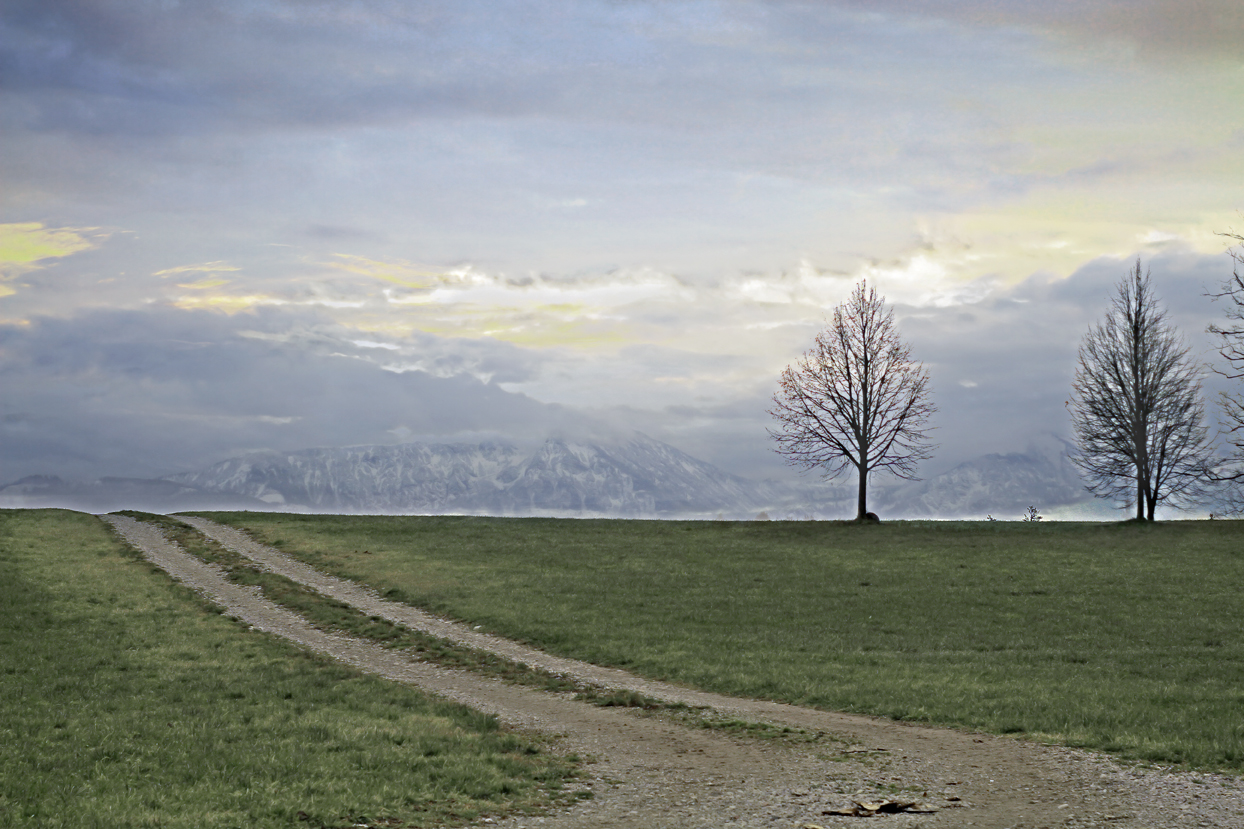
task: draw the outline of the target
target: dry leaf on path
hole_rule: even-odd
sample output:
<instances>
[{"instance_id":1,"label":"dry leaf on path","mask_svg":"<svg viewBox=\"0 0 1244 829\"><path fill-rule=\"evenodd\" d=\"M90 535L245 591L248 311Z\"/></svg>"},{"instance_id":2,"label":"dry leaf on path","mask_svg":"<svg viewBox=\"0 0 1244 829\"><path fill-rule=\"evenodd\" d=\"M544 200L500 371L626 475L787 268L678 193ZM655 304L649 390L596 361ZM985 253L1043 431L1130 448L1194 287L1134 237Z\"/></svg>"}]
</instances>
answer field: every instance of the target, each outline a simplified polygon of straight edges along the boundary
<instances>
[{"instance_id":1,"label":"dry leaf on path","mask_svg":"<svg viewBox=\"0 0 1244 829\"><path fill-rule=\"evenodd\" d=\"M915 801L896 801L886 800L877 802L859 801L854 801L852 806L838 809L822 811L823 815L870 817L880 814L896 814L900 813L917 814L930 814L938 810L923 805Z\"/></svg>"}]
</instances>

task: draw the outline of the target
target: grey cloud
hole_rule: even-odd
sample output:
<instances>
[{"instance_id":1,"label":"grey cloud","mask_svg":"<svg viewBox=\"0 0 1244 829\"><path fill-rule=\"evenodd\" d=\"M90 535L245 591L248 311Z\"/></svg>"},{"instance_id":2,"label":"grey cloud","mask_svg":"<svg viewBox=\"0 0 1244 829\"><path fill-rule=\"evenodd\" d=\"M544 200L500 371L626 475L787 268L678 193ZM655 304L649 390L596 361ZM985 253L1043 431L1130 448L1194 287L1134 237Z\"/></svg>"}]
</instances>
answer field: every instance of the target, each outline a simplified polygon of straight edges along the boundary
<instances>
[{"instance_id":1,"label":"grey cloud","mask_svg":"<svg viewBox=\"0 0 1244 829\"><path fill-rule=\"evenodd\" d=\"M279 125L358 126L416 119L557 117L597 125L662 126L715 142L724 126L738 133L722 146L736 146L752 132L787 124L789 147L780 156L801 165L826 161L819 140L798 137L797 125L876 131L882 149L908 141L910 154L948 143L964 126L959 117L903 124L902 111L916 108L933 89L915 68L933 62L974 75L980 62L1017 61L1011 53L953 30L931 39L917 27L885 26L827 6L768 10L762 5L595 2L384 4L275 2L259 5L222 2L170 4L90 0L50 4L29 0L14 5L0 21L8 35L0 52L5 89L40 92L29 100L45 128L124 132L136 137L167 129L201 133L224 127L258 129ZM911 105L889 115L874 108L877 72L903 78L890 94ZM852 116L863 109L880 116L873 124ZM668 140L639 129L631 140ZM863 158L843 158L836 164L856 166Z\"/></svg>"},{"instance_id":2,"label":"grey cloud","mask_svg":"<svg viewBox=\"0 0 1244 829\"><path fill-rule=\"evenodd\" d=\"M372 120L391 117L391 110L452 109L480 95L444 72L411 74L411 69L436 66L441 49L408 21L390 14L386 30L407 32L407 39L378 36L384 14L367 14L352 4L244 4L227 2L176 4L80 1L75 3L20 3L5 10L6 47L0 55L7 90L37 90L50 100L40 110L42 127L141 134L161 127L199 132L224 123L241 121L255 125L278 122L333 123L369 114ZM154 117L146 109L149 102L171 105ZM381 71L386 63L408 71ZM71 107L58 92L78 99ZM488 93L504 99L501 89Z\"/></svg>"},{"instance_id":3,"label":"grey cloud","mask_svg":"<svg viewBox=\"0 0 1244 829\"><path fill-rule=\"evenodd\" d=\"M1140 58L1176 55L1208 55L1240 60L1240 43L1244 41L1244 7L1234 0L1050 0L896 0L840 0L841 5L873 11L886 10L902 14L916 14L990 27L1009 25L1029 26L1063 35L1078 41L1100 42L1104 39L1122 39L1134 44Z\"/></svg>"},{"instance_id":4,"label":"grey cloud","mask_svg":"<svg viewBox=\"0 0 1244 829\"><path fill-rule=\"evenodd\" d=\"M944 445L930 472L984 452L1022 451L1026 440L1045 431L1070 437L1070 423L1065 411L1081 338L1108 311L1115 287L1134 259L1095 259L1064 280L1037 273L1017 286L964 309L920 310L920 316L906 316L900 328L913 344L913 354L930 368L938 409L936 438ZM1221 278L1227 257L1201 256L1181 250L1144 258L1143 265L1151 270L1156 292L1168 310L1168 319L1180 331L1196 359L1214 361L1204 329L1219 313L1204 293ZM1219 377L1206 377L1206 397L1211 400L1222 386Z\"/></svg>"},{"instance_id":5,"label":"grey cloud","mask_svg":"<svg viewBox=\"0 0 1244 829\"><path fill-rule=\"evenodd\" d=\"M709 354L693 352L688 350L648 344L626 346L619 353L620 360L637 368L638 375L648 377L691 377L728 371L738 363L738 356L729 354ZM668 323L673 324L676 320L670 319Z\"/></svg>"},{"instance_id":6,"label":"grey cloud","mask_svg":"<svg viewBox=\"0 0 1244 829\"><path fill-rule=\"evenodd\" d=\"M638 64L633 53L644 45L591 13L579 14L575 4L407 3L281 2L258 4L215 2L177 4L83 0L49 3L30 0L5 6L0 66L6 89L37 91L58 100L58 105L41 107L42 126L140 133L158 126L198 131L225 124L334 124L381 123L413 116L440 117L470 113L510 116L547 108L586 72L594 76L601 65ZM147 101L171 105L163 120L143 117ZM66 107L58 94L82 93L96 105ZM584 37L594 30L610 38Z\"/></svg>"},{"instance_id":7,"label":"grey cloud","mask_svg":"<svg viewBox=\"0 0 1244 829\"><path fill-rule=\"evenodd\" d=\"M1065 280L1038 273L1013 288L996 290L976 304L944 308L895 307L901 335L931 375L933 399L939 410L931 420L933 440L940 444L935 457L921 466L922 477L932 476L983 453L1023 452L1031 441L1049 432L1070 439L1070 423L1064 405L1069 396L1080 341L1089 326L1106 314L1116 283L1127 274L1131 258L1094 260ZM616 410L611 414L648 433L739 474L790 480L798 477L774 452L766 428L772 425L766 411L777 384L777 371L760 390L713 406L681 405L658 411ZM1226 256L1202 256L1174 249L1144 260L1171 320L1187 341L1194 357L1214 364L1217 358L1203 329L1222 314L1204 294L1231 271ZM815 330L810 326L789 342L789 359L793 361L810 342ZM1226 381L1210 373L1205 379L1205 397L1211 402ZM655 354L646 356L652 365L660 362ZM1211 421L1218 415L1211 405Z\"/></svg>"},{"instance_id":8,"label":"grey cloud","mask_svg":"<svg viewBox=\"0 0 1244 829\"><path fill-rule=\"evenodd\" d=\"M618 430L637 430L728 471L746 477L795 481L807 478L785 464L783 459L773 451L773 443L766 430L772 424L766 412L770 402L762 393L708 406L676 405L657 410L647 410L624 406L590 412L593 418L611 425Z\"/></svg>"},{"instance_id":9,"label":"grey cloud","mask_svg":"<svg viewBox=\"0 0 1244 829\"><path fill-rule=\"evenodd\" d=\"M906 230L885 226L893 208L937 212L1023 190L1029 183L1004 174L1019 151L992 120L991 107L943 106L947 88L973 90L983 63L994 78L1027 78L1031 52L951 27L931 38L921 25L893 26L828 5L771 8L759 3L305 3L27 2L5 5L0 40L0 160L15 220L36 216L66 223L98 223L100 214L171 244L242 238L324 246L362 243L338 232L358 228L377 235L367 252L445 263L468 260L506 270L571 271L647 263L700 273L788 261L793 248L844 267ZM578 210L533 209L534 204L582 201ZM840 216L828 230L819 218L832 212Z\"/></svg>"},{"instance_id":10,"label":"grey cloud","mask_svg":"<svg viewBox=\"0 0 1244 829\"><path fill-rule=\"evenodd\" d=\"M349 350L354 356L378 365L390 371L419 371L440 377L471 376L488 383L521 383L535 376L542 358L534 352L507 343L485 338L442 338L421 332L414 332L400 339L379 338L388 347L358 346L358 341L377 341L376 335L367 332L355 333L344 331L339 335L351 339L335 343L337 350Z\"/></svg>"},{"instance_id":11,"label":"grey cloud","mask_svg":"<svg viewBox=\"0 0 1244 829\"><path fill-rule=\"evenodd\" d=\"M1244 39L1244 7L1234 0L1150 0L1139 2L1114 1L1085 4L1063 2L1047 22L1049 26L1078 38L1089 36L1122 37L1133 40L1139 48L1138 54L1143 57L1152 50L1169 54L1207 54L1227 57L1239 61L1240 44Z\"/></svg>"},{"instance_id":12,"label":"grey cloud","mask_svg":"<svg viewBox=\"0 0 1244 829\"><path fill-rule=\"evenodd\" d=\"M159 475L197 467L252 448L291 450L308 447L397 442L400 436L450 437L464 433L538 436L576 419L575 413L508 392L464 374L442 378L415 371L397 374L368 361L293 342L237 336L241 327L277 327L281 320L242 319L199 313L155 309L146 311L97 311L66 320L41 318L24 327L0 326L0 383L6 390L0 405L0 466L7 480L38 473L83 477L106 475Z\"/></svg>"},{"instance_id":13,"label":"grey cloud","mask_svg":"<svg viewBox=\"0 0 1244 829\"><path fill-rule=\"evenodd\" d=\"M336 225L313 223L306 227L304 234L316 239L332 241L351 240L373 240L380 238L378 234L365 229L344 225Z\"/></svg>"},{"instance_id":14,"label":"grey cloud","mask_svg":"<svg viewBox=\"0 0 1244 829\"><path fill-rule=\"evenodd\" d=\"M1168 315L1183 327L1203 328L1206 320L1216 312L1208 295L1231 273L1231 261L1226 255L1206 256L1184 249L1176 249L1149 256L1140 255L1141 268L1150 273L1156 295L1168 310ZM1046 275L1035 275L1019 285L1003 301L1041 302L1057 307L1064 316L1080 308L1088 318L1097 319L1108 310L1117 285L1124 279L1137 260L1137 256L1121 257L1104 257L1087 263L1068 279L1053 279Z\"/></svg>"}]
</instances>

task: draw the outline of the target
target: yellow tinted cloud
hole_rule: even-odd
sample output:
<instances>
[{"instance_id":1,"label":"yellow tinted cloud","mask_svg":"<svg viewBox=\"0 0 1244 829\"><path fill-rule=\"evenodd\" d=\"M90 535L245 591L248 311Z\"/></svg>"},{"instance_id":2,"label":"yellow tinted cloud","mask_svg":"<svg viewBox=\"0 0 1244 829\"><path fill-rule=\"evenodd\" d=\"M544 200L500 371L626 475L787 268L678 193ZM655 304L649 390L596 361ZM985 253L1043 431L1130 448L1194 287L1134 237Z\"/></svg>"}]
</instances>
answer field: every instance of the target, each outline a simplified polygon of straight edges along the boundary
<instances>
[{"instance_id":1,"label":"yellow tinted cloud","mask_svg":"<svg viewBox=\"0 0 1244 829\"><path fill-rule=\"evenodd\" d=\"M403 260L391 261L381 261L359 256L344 254L334 254L336 261L326 263L332 268L367 277L392 282L408 288L420 290L433 288L443 281L443 272L419 266Z\"/></svg>"},{"instance_id":2,"label":"yellow tinted cloud","mask_svg":"<svg viewBox=\"0 0 1244 829\"><path fill-rule=\"evenodd\" d=\"M81 234L95 230L95 228L72 228L46 229L42 223L29 222L25 223L0 224L0 264L27 264L43 259L67 256L93 247L94 243Z\"/></svg>"},{"instance_id":3,"label":"yellow tinted cloud","mask_svg":"<svg viewBox=\"0 0 1244 829\"><path fill-rule=\"evenodd\" d=\"M229 284L230 280L208 277L203 279L188 283L177 283L177 287L188 289L203 290L221 286Z\"/></svg>"},{"instance_id":4,"label":"yellow tinted cloud","mask_svg":"<svg viewBox=\"0 0 1244 829\"><path fill-rule=\"evenodd\" d=\"M213 273L238 271L242 269L223 261L216 261L207 263L192 265L186 265L157 271L152 275L163 277L185 273Z\"/></svg>"},{"instance_id":5,"label":"yellow tinted cloud","mask_svg":"<svg viewBox=\"0 0 1244 829\"><path fill-rule=\"evenodd\" d=\"M95 246L95 242L83 235L98 230L94 228L67 228L49 229L39 222L0 224L0 279L9 279L38 268L43 260L68 256ZM17 290L8 286L0 285L0 297L13 295Z\"/></svg>"},{"instance_id":6,"label":"yellow tinted cloud","mask_svg":"<svg viewBox=\"0 0 1244 829\"><path fill-rule=\"evenodd\" d=\"M623 325L605 324L598 320L557 320L543 319L525 324L495 331L490 334L493 338L521 345L537 347L554 347L597 348L617 346L630 342Z\"/></svg>"},{"instance_id":7,"label":"yellow tinted cloud","mask_svg":"<svg viewBox=\"0 0 1244 829\"><path fill-rule=\"evenodd\" d=\"M628 340L622 325L594 304L559 301L563 296L619 291L616 285L592 286L545 285L538 280L513 284L504 279L465 268L437 269L402 260L383 261L355 255L335 254L335 261L325 263L334 269L399 285L411 292L384 290L384 298L393 313L378 320L370 311L352 323L368 330L384 330L392 333L417 331L438 336L472 338L485 337L528 346L547 347L599 348L620 345Z\"/></svg>"},{"instance_id":8,"label":"yellow tinted cloud","mask_svg":"<svg viewBox=\"0 0 1244 829\"><path fill-rule=\"evenodd\" d=\"M524 308L467 303L447 304L415 303L402 305L400 312L377 317L369 314L353 323L363 330L383 332L392 336L401 336L415 331L442 337L475 338L485 337L531 347L610 348L630 342L627 326L622 321L602 317L592 309L573 304L554 304Z\"/></svg>"},{"instance_id":9,"label":"yellow tinted cloud","mask_svg":"<svg viewBox=\"0 0 1244 829\"><path fill-rule=\"evenodd\" d=\"M1218 233L1240 226L1240 214L1232 205L1233 194L1218 186L1161 182L1150 186L1102 186L1098 188L1047 190L985 212L973 212L927 217L921 230L926 245L909 257L934 263L953 282L990 276L1012 285L1039 271L1067 277L1091 260L1102 257L1148 256L1173 244L1204 254L1221 253L1226 246Z\"/></svg>"},{"instance_id":10,"label":"yellow tinted cloud","mask_svg":"<svg viewBox=\"0 0 1244 829\"><path fill-rule=\"evenodd\" d=\"M605 348L622 344L629 340L625 325L618 320L602 318L596 310L581 305L561 303L537 306L526 309L479 306L467 317L460 316L462 309L455 309L455 322L471 321L459 329L458 336L481 336L525 346L541 347Z\"/></svg>"},{"instance_id":11,"label":"yellow tinted cloud","mask_svg":"<svg viewBox=\"0 0 1244 829\"><path fill-rule=\"evenodd\" d=\"M188 310L213 310L231 314L243 312L262 305L284 305L289 303L285 300L265 295L218 295L214 296L191 296L179 298L172 303L175 307Z\"/></svg>"}]
</instances>

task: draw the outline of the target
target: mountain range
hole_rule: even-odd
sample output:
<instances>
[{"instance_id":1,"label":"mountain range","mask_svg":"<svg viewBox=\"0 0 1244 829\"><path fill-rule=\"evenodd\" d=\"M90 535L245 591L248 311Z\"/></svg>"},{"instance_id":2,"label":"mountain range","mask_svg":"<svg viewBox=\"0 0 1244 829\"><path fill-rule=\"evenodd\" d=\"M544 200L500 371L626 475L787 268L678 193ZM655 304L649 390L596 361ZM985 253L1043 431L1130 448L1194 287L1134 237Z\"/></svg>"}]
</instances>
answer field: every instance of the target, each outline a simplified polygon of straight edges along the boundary
<instances>
[{"instance_id":1,"label":"mountain range","mask_svg":"<svg viewBox=\"0 0 1244 829\"><path fill-rule=\"evenodd\" d=\"M800 501L808 494L782 484L759 482L733 475L654 439L636 433L628 439L601 444L549 439L530 453L507 443L455 444L412 444L307 450L293 453L256 453L228 460L201 471L170 476L169 480L211 492L240 494L283 508L335 512L415 513L472 513L502 515L607 515L663 517L723 514L754 516L755 511Z\"/></svg>"},{"instance_id":2,"label":"mountain range","mask_svg":"<svg viewBox=\"0 0 1244 829\"><path fill-rule=\"evenodd\" d=\"M64 506L98 512L129 508L158 512L237 509L339 513L537 515L641 517L810 518L847 518L855 516L854 480L827 483L814 478L796 483L751 480L732 474L639 433L619 441L590 442L551 439L532 450L502 442L466 443L424 443L248 453L199 470L155 479L104 478L88 484L35 475L0 488L0 507ZM875 482L869 494L873 510L886 517L984 518L987 514L1016 519L1029 504L1050 509L1089 501L1067 456L1068 444L1048 435L1021 453L984 455L920 482Z\"/></svg>"},{"instance_id":3,"label":"mountain range","mask_svg":"<svg viewBox=\"0 0 1244 829\"><path fill-rule=\"evenodd\" d=\"M1022 516L1030 505L1040 509L1079 506L1081 513L1100 513L1106 502L1096 502L1087 492L1075 466L1070 461L1073 445L1051 433L1034 438L1023 453L985 454L925 480L904 483L886 488L878 497L879 505L883 510L911 518L982 518L989 514L999 519Z\"/></svg>"}]
</instances>

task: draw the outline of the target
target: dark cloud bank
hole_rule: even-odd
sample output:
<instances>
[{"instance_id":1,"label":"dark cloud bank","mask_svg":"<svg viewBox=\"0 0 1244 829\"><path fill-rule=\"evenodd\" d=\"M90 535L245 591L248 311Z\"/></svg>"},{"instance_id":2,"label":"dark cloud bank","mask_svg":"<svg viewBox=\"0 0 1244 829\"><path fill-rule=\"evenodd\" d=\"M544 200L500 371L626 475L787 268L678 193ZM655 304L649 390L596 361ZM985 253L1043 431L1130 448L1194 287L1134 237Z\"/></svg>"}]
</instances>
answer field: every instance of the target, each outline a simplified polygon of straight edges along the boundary
<instances>
[{"instance_id":1,"label":"dark cloud bank","mask_svg":"<svg viewBox=\"0 0 1244 829\"><path fill-rule=\"evenodd\" d=\"M441 378L421 371L395 373L341 349L360 351L326 336L317 345L300 338L281 342L291 322L306 323L283 314L228 316L170 309L94 311L70 319L38 318L28 326L0 326L0 382L4 385L1 464L8 479L35 473L87 478L100 475L155 476L197 468L245 451L396 442L404 437L505 433L520 438L544 433L576 418L572 413L501 389L466 373ZM267 329L278 339L258 337Z\"/></svg>"}]
</instances>

